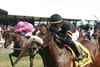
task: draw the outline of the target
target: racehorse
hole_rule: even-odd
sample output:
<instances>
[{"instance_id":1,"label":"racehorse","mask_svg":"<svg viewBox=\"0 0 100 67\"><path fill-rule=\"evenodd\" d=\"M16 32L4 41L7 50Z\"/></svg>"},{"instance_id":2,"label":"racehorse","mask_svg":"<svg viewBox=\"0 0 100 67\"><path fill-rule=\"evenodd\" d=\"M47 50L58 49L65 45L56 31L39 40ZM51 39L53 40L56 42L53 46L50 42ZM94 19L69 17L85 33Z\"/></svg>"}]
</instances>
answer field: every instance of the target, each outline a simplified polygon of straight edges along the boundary
<instances>
[{"instance_id":1,"label":"racehorse","mask_svg":"<svg viewBox=\"0 0 100 67\"><path fill-rule=\"evenodd\" d=\"M94 38L97 39L98 39L100 45L100 23L96 23L98 24L94 25Z\"/></svg>"},{"instance_id":2,"label":"racehorse","mask_svg":"<svg viewBox=\"0 0 100 67\"><path fill-rule=\"evenodd\" d=\"M98 24L94 25L94 32L92 36L97 44L98 44L99 50L99 54L95 63L93 64L97 63L99 63L95 65L97 66L94 67L100 67L100 63L97 61L100 61L100 23L96 23Z\"/></svg>"},{"instance_id":3,"label":"racehorse","mask_svg":"<svg viewBox=\"0 0 100 67\"><path fill-rule=\"evenodd\" d=\"M90 66L93 67L100 67L100 63L97 61L100 61L100 30L97 28L100 28L100 26L98 26L98 24L94 26L94 32L92 36L91 37L91 41L95 46L93 47L96 47L98 51L98 53L96 54L98 54L96 58L94 63L92 63L94 64ZM83 39L89 40L89 39L83 36L82 33L79 32L79 39L77 40L85 40ZM78 31L80 31L80 29L81 28L77 27Z\"/></svg>"},{"instance_id":4,"label":"racehorse","mask_svg":"<svg viewBox=\"0 0 100 67\"><path fill-rule=\"evenodd\" d=\"M43 40L43 44L39 44L37 40L37 43L35 39L33 38L35 37L28 39L31 41L30 44L35 44L30 46L32 47L30 48L35 48L37 50L38 48L38 51L42 58L44 63L44 67L74 67L75 66L73 61L75 60L72 55L69 49L67 49L61 45L56 44L55 39L54 41L55 37L51 35L51 32L47 29L50 27L46 26L38 26L37 28L39 32L37 36L38 36ZM90 66L97 67L95 66L97 65L93 64L95 61L98 54L98 50L96 48L90 41L86 40L81 40L80 42L89 50L93 61L94 62L91 64L86 65L86 67L92 67ZM35 51L34 49L33 52Z\"/></svg>"},{"instance_id":5,"label":"racehorse","mask_svg":"<svg viewBox=\"0 0 100 67\"><path fill-rule=\"evenodd\" d=\"M29 46L28 41L28 39L24 36L23 36L18 33L16 33L11 30L9 31L5 31L4 33L4 37L5 41L4 46L6 49L12 42L13 40L14 44L14 49L13 47L14 52L9 54L9 56L12 67L16 67L15 66L23 56L31 56L29 57L30 63L30 67L33 67L33 63L34 55L30 54L29 48L28 44ZM16 57L17 58L13 64L12 56Z\"/></svg>"}]
</instances>

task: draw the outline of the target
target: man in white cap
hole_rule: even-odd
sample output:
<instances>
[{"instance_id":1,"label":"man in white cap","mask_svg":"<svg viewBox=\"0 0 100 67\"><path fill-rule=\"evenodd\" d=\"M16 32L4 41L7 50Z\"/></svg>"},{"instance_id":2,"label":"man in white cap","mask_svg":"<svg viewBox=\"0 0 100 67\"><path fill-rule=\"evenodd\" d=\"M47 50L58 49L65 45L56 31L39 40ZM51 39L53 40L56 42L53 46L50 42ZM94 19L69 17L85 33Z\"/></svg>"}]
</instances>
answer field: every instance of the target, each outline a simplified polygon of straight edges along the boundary
<instances>
[{"instance_id":1,"label":"man in white cap","mask_svg":"<svg viewBox=\"0 0 100 67\"><path fill-rule=\"evenodd\" d=\"M94 32L93 26L83 19L82 19L79 26L80 27L80 31L83 36L89 38L87 39L91 40L91 37Z\"/></svg>"}]
</instances>

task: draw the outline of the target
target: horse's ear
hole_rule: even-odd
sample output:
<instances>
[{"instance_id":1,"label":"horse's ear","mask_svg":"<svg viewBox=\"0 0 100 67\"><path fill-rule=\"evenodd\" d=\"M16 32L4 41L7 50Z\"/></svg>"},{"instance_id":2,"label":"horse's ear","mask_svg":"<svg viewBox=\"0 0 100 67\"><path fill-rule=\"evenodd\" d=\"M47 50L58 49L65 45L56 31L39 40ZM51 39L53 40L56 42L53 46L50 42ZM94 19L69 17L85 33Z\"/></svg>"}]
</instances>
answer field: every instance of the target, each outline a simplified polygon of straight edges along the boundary
<instances>
[{"instance_id":1,"label":"horse's ear","mask_svg":"<svg viewBox=\"0 0 100 67\"><path fill-rule=\"evenodd\" d=\"M15 32L15 28L13 26L11 29L11 32Z\"/></svg>"},{"instance_id":2,"label":"horse's ear","mask_svg":"<svg viewBox=\"0 0 100 67\"><path fill-rule=\"evenodd\" d=\"M51 24L49 22L47 25L48 30L50 28Z\"/></svg>"}]
</instances>

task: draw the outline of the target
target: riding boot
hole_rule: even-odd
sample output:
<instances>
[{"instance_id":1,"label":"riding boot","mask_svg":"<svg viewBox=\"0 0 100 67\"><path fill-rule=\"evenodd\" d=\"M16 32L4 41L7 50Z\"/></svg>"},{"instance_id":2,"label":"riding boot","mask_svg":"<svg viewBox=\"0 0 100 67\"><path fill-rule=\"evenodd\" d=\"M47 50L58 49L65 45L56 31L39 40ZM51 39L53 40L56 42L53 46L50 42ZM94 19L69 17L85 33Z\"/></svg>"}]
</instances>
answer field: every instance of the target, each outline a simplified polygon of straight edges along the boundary
<instances>
[{"instance_id":1,"label":"riding boot","mask_svg":"<svg viewBox=\"0 0 100 67\"><path fill-rule=\"evenodd\" d=\"M82 54L81 50L78 50L78 48L74 42L72 40L72 44L70 45L72 49L74 52L75 54L76 52L76 60L78 61L83 59L84 57Z\"/></svg>"},{"instance_id":2,"label":"riding boot","mask_svg":"<svg viewBox=\"0 0 100 67\"><path fill-rule=\"evenodd\" d=\"M91 40L90 33L91 32L87 32L87 34L85 36L90 40Z\"/></svg>"},{"instance_id":3,"label":"riding boot","mask_svg":"<svg viewBox=\"0 0 100 67\"><path fill-rule=\"evenodd\" d=\"M62 37L59 38L61 42L68 44L72 49L74 52L75 54L76 52L76 60L82 60L84 58L80 50L78 50L78 48L74 42L73 42L71 37L69 36L67 36L67 39L61 38Z\"/></svg>"},{"instance_id":4,"label":"riding boot","mask_svg":"<svg viewBox=\"0 0 100 67\"><path fill-rule=\"evenodd\" d=\"M28 39L31 37L29 36L24 36Z\"/></svg>"}]
</instances>

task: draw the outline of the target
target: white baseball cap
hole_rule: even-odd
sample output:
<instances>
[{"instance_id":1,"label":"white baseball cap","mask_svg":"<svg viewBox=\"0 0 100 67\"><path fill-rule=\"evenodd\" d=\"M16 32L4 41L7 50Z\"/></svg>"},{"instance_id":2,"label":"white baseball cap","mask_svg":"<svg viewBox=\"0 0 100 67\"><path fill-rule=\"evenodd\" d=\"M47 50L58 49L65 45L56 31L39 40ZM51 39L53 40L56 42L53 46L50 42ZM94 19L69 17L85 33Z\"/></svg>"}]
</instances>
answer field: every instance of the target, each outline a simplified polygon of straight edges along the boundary
<instances>
[{"instance_id":1,"label":"white baseball cap","mask_svg":"<svg viewBox=\"0 0 100 67\"><path fill-rule=\"evenodd\" d=\"M89 23L86 21L86 20L82 19L80 23L80 25L85 25Z\"/></svg>"}]
</instances>

